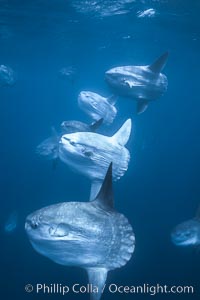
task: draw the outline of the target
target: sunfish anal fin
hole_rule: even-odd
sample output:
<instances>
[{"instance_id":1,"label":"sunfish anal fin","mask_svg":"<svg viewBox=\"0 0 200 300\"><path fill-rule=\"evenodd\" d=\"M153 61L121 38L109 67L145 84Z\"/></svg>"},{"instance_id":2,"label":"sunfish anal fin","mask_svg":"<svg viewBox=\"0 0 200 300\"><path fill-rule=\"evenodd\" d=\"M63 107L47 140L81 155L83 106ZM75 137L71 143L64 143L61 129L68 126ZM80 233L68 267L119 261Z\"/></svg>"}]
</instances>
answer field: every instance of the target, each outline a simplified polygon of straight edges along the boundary
<instances>
[{"instance_id":1,"label":"sunfish anal fin","mask_svg":"<svg viewBox=\"0 0 200 300\"><path fill-rule=\"evenodd\" d=\"M103 118L100 118L99 120L91 124L90 127L91 131L95 131L101 126L103 122Z\"/></svg>"},{"instance_id":2,"label":"sunfish anal fin","mask_svg":"<svg viewBox=\"0 0 200 300\"><path fill-rule=\"evenodd\" d=\"M142 113L147 109L148 105L148 101L144 100L139 100L137 103L137 114L141 114Z\"/></svg>"},{"instance_id":3,"label":"sunfish anal fin","mask_svg":"<svg viewBox=\"0 0 200 300\"><path fill-rule=\"evenodd\" d=\"M110 138L116 140L117 143L123 146L125 146L129 139L131 131L132 125L131 119L128 119L121 127L121 128Z\"/></svg>"},{"instance_id":4,"label":"sunfish anal fin","mask_svg":"<svg viewBox=\"0 0 200 300\"><path fill-rule=\"evenodd\" d=\"M158 58L155 62L148 66L148 67L151 71L156 73L160 73L165 66L168 58L169 52L166 52Z\"/></svg>"},{"instance_id":5,"label":"sunfish anal fin","mask_svg":"<svg viewBox=\"0 0 200 300\"><path fill-rule=\"evenodd\" d=\"M114 200L112 184L112 163L110 163L110 164L103 182L99 192L96 197L94 201L96 201L100 207L106 210L108 210L113 209L114 205Z\"/></svg>"},{"instance_id":6,"label":"sunfish anal fin","mask_svg":"<svg viewBox=\"0 0 200 300\"><path fill-rule=\"evenodd\" d=\"M108 270L105 268L88 268L87 270L89 281L89 282L92 286L94 290L94 291L90 293L90 300L99 300L104 290L105 284L107 278L107 274Z\"/></svg>"}]
</instances>

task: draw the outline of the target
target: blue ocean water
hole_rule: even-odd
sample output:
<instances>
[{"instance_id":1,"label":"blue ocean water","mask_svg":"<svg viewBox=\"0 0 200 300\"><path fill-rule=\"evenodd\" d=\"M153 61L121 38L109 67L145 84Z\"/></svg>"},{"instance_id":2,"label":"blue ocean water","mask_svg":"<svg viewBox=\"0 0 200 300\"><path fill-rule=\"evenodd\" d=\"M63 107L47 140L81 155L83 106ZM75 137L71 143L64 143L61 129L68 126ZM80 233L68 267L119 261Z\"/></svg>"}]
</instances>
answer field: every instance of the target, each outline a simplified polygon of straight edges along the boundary
<instances>
[{"instance_id":1,"label":"blue ocean water","mask_svg":"<svg viewBox=\"0 0 200 300\"><path fill-rule=\"evenodd\" d=\"M168 50L170 54L164 72L168 78L169 84L167 92L159 99L151 104L145 113L137 115L135 109L135 101L120 98L117 104L118 115L112 126L103 128L102 132L109 135L116 131L129 116L133 120L133 132L127 146L131 154L131 160L127 174L114 184L116 209L126 215L133 227L136 237L136 247L131 261L124 267L109 273L107 282L125 286L149 284L172 285L193 285L195 290L194 294L169 295L159 294L156 298L176 299L200 299L200 255L197 250L174 247L170 239L170 232L177 224L194 216L200 201L199 171L200 167L200 106L199 101L200 5L199 1L173 0L114 1L58 0L16 1L0 0L0 7L0 63L10 67L15 71L16 81L12 86L1 86L0 116L1 156L0 164L1 174L1 204L0 215L1 253L0 257L1 267L0 293L2 299L49 299L65 298L70 299L89 299L89 294L79 294L57 295L26 293L24 289L26 284L47 283L60 283L70 285L76 282L86 286L88 278L82 269L59 266L33 251L24 230L25 217L30 213L44 206L65 201L88 201L90 185L88 180L70 171L63 163L59 163L56 170L52 170L51 162L42 159L35 154L36 146L50 134L51 125L57 128L63 120L78 120L89 123L89 119L78 109L77 96L81 90L92 90L108 97L111 93L104 80L104 72L114 66L127 65L145 65L154 61L159 55ZM19 223L13 235L5 233L4 226L9 216L13 211L17 211ZM101 299L135 298L140 299L154 297L147 294L113 294L106 291ZM74 74L71 78L58 75L63 67L74 69ZM153 14L143 13L149 9L153 9Z\"/></svg>"}]
</instances>

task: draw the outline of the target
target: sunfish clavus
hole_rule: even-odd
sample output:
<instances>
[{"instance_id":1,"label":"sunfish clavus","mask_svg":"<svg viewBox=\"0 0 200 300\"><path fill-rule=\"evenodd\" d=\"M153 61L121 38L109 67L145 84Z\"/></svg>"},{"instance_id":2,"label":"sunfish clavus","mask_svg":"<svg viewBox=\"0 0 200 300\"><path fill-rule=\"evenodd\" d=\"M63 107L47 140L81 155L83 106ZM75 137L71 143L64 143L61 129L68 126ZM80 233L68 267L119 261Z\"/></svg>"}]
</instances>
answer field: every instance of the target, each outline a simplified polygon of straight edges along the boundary
<instances>
[{"instance_id":1,"label":"sunfish clavus","mask_svg":"<svg viewBox=\"0 0 200 300\"><path fill-rule=\"evenodd\" d=\"M90 284L97 288L98 292L90 294L92 300L99 300L101 296L107 276L107 272L125 265L130 260L135 247L135 237L131 226L125 216L114 210L113 203L112 178L112 163L110 165L100 191L95 199L90 202L66 202L53 205L43 208L29 215L26 220L25 227L26 232L33 247L36 251L61 265L82 267L87 271Z\"/></svg>"},{"instance_id":2,"label":"sunfish clavus","mask_svg":"<svg viewBox=\"0 0 200 300\"><path fill-rule=\"evenodd\" d=\"M165 65L167 61L168 55L168 51L158 58L155 62L150 65L142 66L126 66L116 67L109 70L105 73L105 79L108 84L116 94L134 99L137 101L137 113L140 114L146 110L150 101L155 100L162 96L167 89L168 83L167 77L163 74L161 72Z\"/></svg>"},{"instance_id":3,"label":"sunfish clavus","mask_svg":"<svg viewBox=\"0 0 200 300\"><path fill-rule=\"evenodd\" d=\"M113 179L117 180L123 176L128 167L130 156L128 149L125 146L129 139L131 131L131 119L128 119L116 133L111 137L105 136L100 134L89 132L78 132L70 134L66 134L61 137L59 149L59 158L73 170L89 178L92 182L90 199L94 199L100 188L110 162L113 162Z\"/></svg>"}]
</instances>

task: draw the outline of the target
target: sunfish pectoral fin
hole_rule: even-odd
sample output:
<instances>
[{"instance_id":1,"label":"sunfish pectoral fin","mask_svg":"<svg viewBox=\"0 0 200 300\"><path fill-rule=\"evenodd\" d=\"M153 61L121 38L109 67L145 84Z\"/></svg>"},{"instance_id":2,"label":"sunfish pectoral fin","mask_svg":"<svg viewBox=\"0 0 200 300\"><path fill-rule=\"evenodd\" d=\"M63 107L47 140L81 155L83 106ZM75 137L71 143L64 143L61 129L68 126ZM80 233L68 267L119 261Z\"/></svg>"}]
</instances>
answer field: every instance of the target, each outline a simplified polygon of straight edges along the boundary
<instances>
[{"instance_id":1,"label":"sunfish pectoral fin","mask_svg":"<svg viewBox=\"0 0 200 300\"><path fill-rule=\"evenodd\" d=\"M107 100L111 105L115 105L118 98L116 95L113 95L109 97L108 96Z\"/></svg>"},{"instance_id":2,"label":"sunfish pectoral fin","mask_svg":"<svg viewBox=\"0 0 200 300\"><path fill-rule=\"evenodd\" d=\"M125 80L124 82L127 86L128 84L128 86L130 89L135 85L132 81L128 80Z\"/></svg>"},{"instance_id":3,"label":"sunfish pectoral fin","mask_svg":"<svg viewBox=\"0 0 200 300\"><path fill-rule=\"evenodd\" d=\"M112 163L110 163L110 164L103 182L99 192L96 197L94 201L96 201L100 207L104 209L104 210L108 210L113 209L114 205L114 201L112 183Z\"/></svg>"},{"instance_id":4,"label":"sunfish pectoral fin","mask_svg":"<svg viewBox=\"0 0 200 300\"><path fill-rule=\"evenodd\" d=\"M98 300L100 299L105 287L105 283L107 278L107 274L108 270L105 268L88 268L87 270L89 281L89 282L92 286L94 290L90 294L90 299L93 300Z\"/></svg>"},{"instance_id":5,"label":"sunfish pectoral fin","mask_svg":"<svg viewBox=\"0 0 200 300\"><path fill-rule=\"evenodd\" d=\"M129 139L131 131L132 125L131 119L128 119L122 126L111 138L117 141L117 143L123 146L125 146Z\"/></svg>"},{"instance_id":6,"label":"sunfish pectoral fin","mask_svg":"<svg viewBox=\"0 0 200 300\"><path fill-rule=\"evenodd\" d=\"M137 103L137 114L141 114L142 113L147 109L148 105L148 101L146 100L139 100Z\"/></svg>"},{"instance_id":7,"label":"sunfish pectoral fin","mask_svg":"<svg viewBox=\"0 0 200 300\"><path fill-rule=\"evenodd\" d=\"M103 118L100 118L100 119L90 125L90 127L91 131L95 131L101 126L103 122Z\"/></svg>"},{"instance_id":8,"label":"sunfish pectoral fin","mask_svg":"<svg viewBox=\"0 0 200 300\"><path fill-rule=\"evenodd\" d=\"M165 66L168 58L169 52L166 52L158 58L154 63L148 66L148 67L151 71L156 73L160 73Z\"/></svg>"}]
</instances>

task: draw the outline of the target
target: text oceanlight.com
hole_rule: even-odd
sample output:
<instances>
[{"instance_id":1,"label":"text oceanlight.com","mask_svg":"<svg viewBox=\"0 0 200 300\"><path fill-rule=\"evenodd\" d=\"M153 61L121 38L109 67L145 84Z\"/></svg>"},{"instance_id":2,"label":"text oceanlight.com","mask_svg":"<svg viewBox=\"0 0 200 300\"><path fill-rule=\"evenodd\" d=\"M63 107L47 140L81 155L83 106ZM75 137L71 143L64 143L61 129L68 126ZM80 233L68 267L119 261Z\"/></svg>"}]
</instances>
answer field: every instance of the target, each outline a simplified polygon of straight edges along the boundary
<instances>
[{"instance_id":1,"label":"text oceanlight.com","mask_svg":"<svg viewBox=\"0 0 200 300\"><path fill-rule=\"evenodd\" d=\"M118 285L114 283L110 284L105 284L101 290L96 286L91 284L83 285L76 283L70 286L62 284L55 283L51 284L39 283L35 285L29 284L25 285L25 290L28 294L33 292L37 294L59 294L64 296L69 293L79 294L92 293L102 293L107 290L109 293L116 294L116 293L121 294L148 294L152 296L159 294L194 294L194 286L173 286L156 284L156 285L145 284L136 286L133 285L129 286Z\"/></svg>"}]
</instances>

